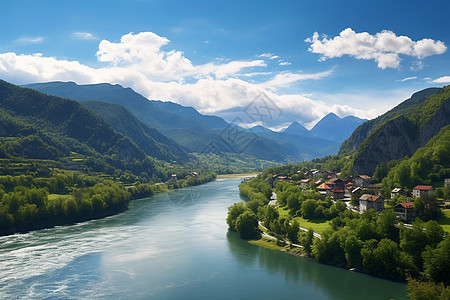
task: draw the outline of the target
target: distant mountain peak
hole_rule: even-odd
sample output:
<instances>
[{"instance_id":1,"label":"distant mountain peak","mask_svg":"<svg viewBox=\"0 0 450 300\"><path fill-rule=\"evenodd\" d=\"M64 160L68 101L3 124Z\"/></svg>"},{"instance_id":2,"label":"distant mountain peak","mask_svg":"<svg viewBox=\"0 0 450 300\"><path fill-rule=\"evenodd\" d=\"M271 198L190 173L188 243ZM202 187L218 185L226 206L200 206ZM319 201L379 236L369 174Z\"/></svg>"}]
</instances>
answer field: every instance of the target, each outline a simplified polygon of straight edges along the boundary
<instances>
[{"instance_id":1,"label":"distant mountain peak","mask_svg":"<svg viewBox=\"0 0 450 300\"><path fill-rule=\"evenodd\" d=\"M331 112L328 114L323 118L322 118L321 122L322 120L335 119L342 119L334 113L332 112Z\"/></svg>"},{"instance_id":2,"label":"distant mountain peak","mask_svg":"<svg viewBox=\"0 0 450 300\"><path fill-rule=\"evenodd\" d=\"M352 133L358 126L366 121L365 119L361 119L354 116L349 116L342 118L331 112L319 121L310 131L314 136L336 141L341 142L348 138Z\"/></svg>"},{"instance_id":3,"label":"distant mountain peak","mask_svg":"<svg viewBox=\"0 0 450 300\"><path fill-rule=\"evenodd\" d=\"M296 121L294 121L285 129L282 132L289 134L292 134L302 136L306 136L310 133L308 129L307 129L302 125Z\"/></svg>"},{"instance_id":4,"label":"distant mountain peak","mask_svg":"<svg viewBox=\"0 0 450 300\"><path fill-rule=\"evenodd\" d=\"M255 126L251 128L250 127L250 131L255 132L253 133L267 132L271 132L273 131L263 126L259 125L258 125L256 126Z\"/></svg>"}]
</instances>

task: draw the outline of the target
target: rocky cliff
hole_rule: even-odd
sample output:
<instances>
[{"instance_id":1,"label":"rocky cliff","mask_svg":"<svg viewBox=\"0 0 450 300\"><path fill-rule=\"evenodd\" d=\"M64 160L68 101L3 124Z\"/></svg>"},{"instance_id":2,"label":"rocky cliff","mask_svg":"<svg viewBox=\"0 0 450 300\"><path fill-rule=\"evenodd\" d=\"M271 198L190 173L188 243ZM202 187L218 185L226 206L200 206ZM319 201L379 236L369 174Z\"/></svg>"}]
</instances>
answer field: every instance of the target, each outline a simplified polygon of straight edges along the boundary
<instances>
[{"instance_id":1,"label":"rocky cliff","mask_svg":"<svg viewBox=\"0 0 450 300\"><path fill-rule=\"evenodd\" d=\"M445 126L450 124L450 98L447 98L433 116L420 128L419 124L414 122L405 115L401 115L387 122L371 133L364 141L356 152L352 170L355 173L372 175L379 163L402 158L405 156L412 156L418 148L422 147ZM364 129L359 131L363 133Z\"/></svg>"}]
</instances>

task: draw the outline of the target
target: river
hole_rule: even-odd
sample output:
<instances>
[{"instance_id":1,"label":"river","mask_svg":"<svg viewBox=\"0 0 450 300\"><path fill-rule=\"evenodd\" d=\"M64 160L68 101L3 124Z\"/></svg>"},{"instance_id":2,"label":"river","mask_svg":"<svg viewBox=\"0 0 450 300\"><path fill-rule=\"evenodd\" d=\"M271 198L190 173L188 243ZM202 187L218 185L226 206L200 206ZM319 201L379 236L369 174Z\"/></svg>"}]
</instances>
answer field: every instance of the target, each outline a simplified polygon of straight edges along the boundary
<instances>
[{"instance_id":1,"label":"river","mask_svg":"<svg viewBox=\"0 0 450 300\"><path fill-rule=\"evenodd\" d=\"M0 298L5 299L157 299L277 299L281 298L322 299L406 299L406 292L403 284L388 281L330 266L323 265L310 260L252 245L239 238L236 233L228 231L225 220L228 206L240 200L238 190L239 179L220 179L203 185L156 195L152 197L133 201L126 212L103 219L86 222L70 226L63 226L0 238Z\"/></svg>"}]
</instances>

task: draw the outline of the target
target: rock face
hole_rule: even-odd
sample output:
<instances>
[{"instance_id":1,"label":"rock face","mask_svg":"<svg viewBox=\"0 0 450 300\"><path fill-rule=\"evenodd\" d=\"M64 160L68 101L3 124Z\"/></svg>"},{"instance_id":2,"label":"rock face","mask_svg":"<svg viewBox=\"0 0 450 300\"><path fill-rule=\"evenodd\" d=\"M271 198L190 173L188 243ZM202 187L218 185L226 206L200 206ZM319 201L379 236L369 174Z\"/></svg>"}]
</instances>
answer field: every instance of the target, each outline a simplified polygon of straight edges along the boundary
<instances>
[{"instance_id":1,"label":"rock face","mask_svg":"<svg viewBox=\"0 0 450 300\"><path fill-rule=\"evenodd\" d=\"M370 137L366 139L359 149L355 157L352 172L359 174L367 174L372 175L379 163L402 158L405 156L410 156L414 154L418 148L422 147L445 126L450 124L450 99L447 99L433 117L420 129L408 119L402 115L389 121L372 133Z\"/></svg>"},{"instance_id":2,"label":"rock face","mask_svg":"<svg viewBox=\"0 0 450 300\"><path fill-rule=\"evenodd\" d=\"M369 134L379 126L393 118L398 115L407 113L415 107L426 101L427 98L433 94L438 93L443 89L439 88L428 88L421 91L414 93L411 97L383 115L371 120L364 123L359 126L346 141L344 141L340 149L339 154L349 154L357 151L359 147L369 135Z\"/></svg>"},{"instance_id":3,"label":"rock face","mask_svg":"<svg viewBox=\"0 0 450 300\"><path fill-rule=\"evenodd\" d=\"M423 127L420 133L420 138L419 142L421 148L435 135L439 132L441 128L450 124L450 99L447 99L440 109L438 111Z\"/></svg>"}]
</instances>

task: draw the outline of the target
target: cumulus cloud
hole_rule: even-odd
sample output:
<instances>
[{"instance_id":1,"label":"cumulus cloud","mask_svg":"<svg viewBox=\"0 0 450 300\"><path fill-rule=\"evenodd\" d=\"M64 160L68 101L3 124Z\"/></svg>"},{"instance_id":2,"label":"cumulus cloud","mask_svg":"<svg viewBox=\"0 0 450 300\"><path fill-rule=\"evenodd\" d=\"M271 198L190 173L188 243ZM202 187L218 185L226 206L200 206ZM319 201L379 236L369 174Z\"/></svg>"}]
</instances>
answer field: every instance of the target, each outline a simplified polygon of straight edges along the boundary
<instances>
[{"instance_id":1,"label":"cumulus cloud","mask_svg":"<svg viewBox=\"0 0 450 300\"><path fill-rule=\"evenodd\" d=\"M358 59L371 60L375 60L381 69L392 68L398 68L401 61L400 55L404 55L422 59L428 56L442 54L448 49L443 42L430 39L423 39L418 41L414 41L410 38L406 36L397 36L394 32L386 30L372 35L366 32L357 33L349 27L341 32L338 36L331 38L324 37L320 39L319 35L316 31L312 37L305 40L305 42L310 43L309 52L321 54L320 61L323 61L329 58L341 57L347 55Z\"/></svg>"},{"instance_id":2,"label":"cumulus cloud","mask_svg":"<svg viewBox=\"0 0 450 300\"><path fill-rule=\"evenodd\" d=\"M35 38L28 37L24 37L16 40L18 43L23 44L34 44L41 43L45 40L44 39L43 37L33 37Z\"/></svg>"},{"instance_id":3,"label":"cumulus cloud","mask_svg":"<svg viewBox=\"0 0 450 300\"><path fill-rule=\"evenodd\" d=\"M291 63L286 61L279 61L279 65L282 66L286 66L291 65Z\"/></svg>"},{"instance_id":4,"label":"cumulus cloud","mask_svg":"<svg viewBox=\"0 0 450 300\"><path fill-rule=\"evenodd\" d=\"M443 76L441 77L436 79L430 82L437 83L450 83L450 76Z\"/></svg>"},{"instance_id":5,"label":"cumulus cloud","mask_svg":"<svg viewBox=\"0 0 450 300\"><path fill-rule=\"evenodd\" d=\"M365 111L342 105L328 105L321 101L316 101L307 95L280 95L276 90L302 80L318 80L331 75L333 69L313 74L285 72L274 75L270 72L263 72L266 65L263 59L219 62L215 61L195 66L181 51L164 49L170 44L168 39L149 32L125 34L118 42L101 40L97 54L98 60L104 64L95 68L78 62L50 57L46 57L41 54L27 55L10 52L0 54L0 78L18 84L53 81L73 81L79 84L86 84L106 82L132 88L149 99L157 99L173 101L188 106L193 106L203 113L212 114L218 113L238 107L245 107L261 93L266 93L283 109L298 120L303 118L307 123L314 122L329 112L334 112L342 116L350 114L359 115ZM272 78L260 84L250 82L242 79L258 75L273 76ZM266 57L273 57L272 53Z\"/></svg>"},{"instance_id":6,"label":"cumulus cloud","mask_svg":"<svg viewBox=\"0 0 450 300\"><path fill-rule=\"evenodd\" d=\"M97 40L97 36L96 38L92 33L86 32L74 32L73 34L72 32L72 37L76 39L85 40Z\"/></svg>"}]
</instances>

